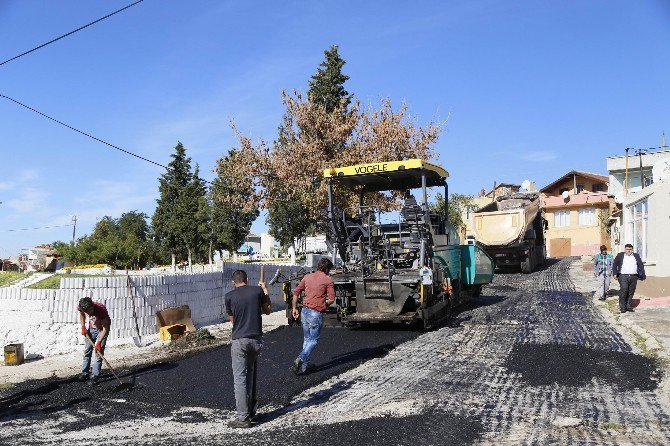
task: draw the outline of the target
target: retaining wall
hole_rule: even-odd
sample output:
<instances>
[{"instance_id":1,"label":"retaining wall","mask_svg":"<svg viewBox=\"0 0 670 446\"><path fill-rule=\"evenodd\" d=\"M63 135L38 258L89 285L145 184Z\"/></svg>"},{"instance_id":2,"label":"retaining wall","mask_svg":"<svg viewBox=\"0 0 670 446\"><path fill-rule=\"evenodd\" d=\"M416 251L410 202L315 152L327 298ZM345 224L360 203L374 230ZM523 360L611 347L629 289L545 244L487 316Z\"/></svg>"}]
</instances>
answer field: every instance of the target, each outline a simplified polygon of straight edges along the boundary
<instances>
[{"instance_id":1,"label":"retaining wall","mask_svg":"<svg viewBox=\"0 0 670 446\"><path fill-rule=\"evenodd\" d=\"M93 299L102 302L107 308L111 317L110 344L128 342L136 333L135 322L132 309L131 290L125 276L120 277L61 278L61 289L51 290L0 287L0 346L18 342L23 343L26 355L30 357L68 353L81 348L85 341L80 332L78 307L78 301L83 297L85 288L93 291ZM137 320L141 335L157 334L155 313L169 307L187 305L191 308L194 323L197 327L227 321L224 305L224 295L232 289L231 277L234 270L240 269L247 272L250 284L259 283L261 265L225 263L221 271L196 274L177 274L130 277L135 298ZM268 286L275 310L283 308L280 285ZM264 265L266 284L273 277L278 267L274 265ZM288 274L300 267L281 266L282 271Z\"/></svg>"}]
</instances>

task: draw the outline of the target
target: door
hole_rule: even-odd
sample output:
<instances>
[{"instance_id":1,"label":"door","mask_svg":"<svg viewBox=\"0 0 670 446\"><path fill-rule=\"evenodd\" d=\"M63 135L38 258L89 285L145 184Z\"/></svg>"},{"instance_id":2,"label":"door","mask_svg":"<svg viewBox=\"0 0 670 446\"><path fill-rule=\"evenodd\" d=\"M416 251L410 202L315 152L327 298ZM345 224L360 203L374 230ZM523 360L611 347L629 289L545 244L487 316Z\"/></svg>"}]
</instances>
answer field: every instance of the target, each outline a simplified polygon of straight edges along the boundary
<instances>
[{"instance_id":1,"label":"door","mask_svg":"<svg viewBox=\"0 0 670 446\"><path fill-rule=\"evenodd\" d=\"M550 240L550 253L552 257L567 257L571 256L571 238L556 238Z\"/></svg>"}]
</instances>

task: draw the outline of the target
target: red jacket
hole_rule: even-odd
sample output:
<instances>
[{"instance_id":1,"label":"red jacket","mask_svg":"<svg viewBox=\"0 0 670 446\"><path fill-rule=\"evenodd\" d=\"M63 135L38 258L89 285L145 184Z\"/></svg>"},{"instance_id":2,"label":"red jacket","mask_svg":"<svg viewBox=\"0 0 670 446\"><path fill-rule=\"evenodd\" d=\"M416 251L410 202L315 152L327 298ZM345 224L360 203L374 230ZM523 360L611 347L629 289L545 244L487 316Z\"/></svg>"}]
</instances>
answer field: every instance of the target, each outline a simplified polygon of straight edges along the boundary
<instances>
[{"instance_id":1,"label":"red jacket","mask_svg":"<svg viewBox=\"0 0 670 446\"><path fill-rule=\"evenodd\" d=\"M302 292L306 293L303 299L303 306L307 307L320 312L325 313L327 310L326 300L333 301L335 300L334 284L330 276L320 271L316 271L303 277L300 283L293 291L293 296L299 296Z\"/></svg>"}]
</instances>

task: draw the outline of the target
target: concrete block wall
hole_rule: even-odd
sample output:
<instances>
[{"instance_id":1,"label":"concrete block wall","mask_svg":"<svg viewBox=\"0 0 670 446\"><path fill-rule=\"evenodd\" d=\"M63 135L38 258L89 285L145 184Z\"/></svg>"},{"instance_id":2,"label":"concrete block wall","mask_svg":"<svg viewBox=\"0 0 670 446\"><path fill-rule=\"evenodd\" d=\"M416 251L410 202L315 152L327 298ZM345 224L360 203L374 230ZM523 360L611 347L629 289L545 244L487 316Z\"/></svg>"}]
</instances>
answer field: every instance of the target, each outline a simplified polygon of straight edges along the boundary
<instances>
[{"instance_id":1,"label":"concrete block wall","mask_svg":"<svg viewBox=\"0 0 670 446\"><path fill-rule=\"evenodd\" d=\"M60 290L49 290L0 287L0 347L15 342L23 343L27 357L46 356L67 353L81 349L85 341L80 333L77 306L86 289L91 289L94 299L103 303L109 311L111 322L109 344L129 342L137 333L132 305L134 295L137 323L141 335L155 334L157 330L155 312L171 307L185 305L190 307L194 324L198 327L226 321L227 317L224 305L224 295L233 288L231 282L232 274L236 269L246 270L250 284L256 285L260 278L260 264L225 264L218 272L141 276L131 276L131 287L126 276L110 277L62 278ZM271 299L276 310L284 308L279 283L269 287ZM266 284L270 281L279 267L275 265L264 265ZM281 266L283 273L288 274L301 268L293 266Z\"/></svg>"}]
</instances>

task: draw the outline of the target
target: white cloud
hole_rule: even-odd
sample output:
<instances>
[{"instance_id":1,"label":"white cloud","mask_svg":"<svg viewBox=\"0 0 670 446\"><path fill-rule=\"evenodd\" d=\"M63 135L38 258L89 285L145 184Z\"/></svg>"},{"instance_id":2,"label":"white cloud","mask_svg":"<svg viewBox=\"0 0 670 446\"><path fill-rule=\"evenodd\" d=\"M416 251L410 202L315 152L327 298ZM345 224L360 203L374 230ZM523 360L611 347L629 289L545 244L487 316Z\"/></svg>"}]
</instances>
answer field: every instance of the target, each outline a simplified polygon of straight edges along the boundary
<instances>
[{"instance_id":1,"label":"white cloud","mask_svg":"<svg viewBox=\"0 0 670 446\"><path fill-rule=\"evenodd\" d=\"M530 151L532 152L527 152L521 155L521 159L532 162L548 162L556 160L558 157L556 153L548 151Z\"/></svg>"},{"instance_id":2,"label":"white cloud","mask_svg":"<svg viewBox=\"0 0 670 446\"><path fill-rule=\"evenodd\" d=\"M0 190L9 190L13 188L13 186L9 183L0 182Z\"/></svg>"},{"instance_id":3,"label":"white cloud","mask_svg":"<svg viewBox=\"0 0 670 446\"><path fill-rule=\"evenodd\" d=\"M44 190L33 187L22 187L18 189L16 197L6 201L7 206L22 214L30 213L39 215L43 215L47 214L49 209L48 200L49 194Z\"/></svg>"},{"instance_id":4,"label":"white cloud","mask_svg":"<svg viewBox=\"0 0 670 446\"><path fill-rule=\"evenodd\" d=\"M28 182L30 182L39 179L39 172L33 169L27 169L25 170L24 170L19 174L18 181L23 183Z\"/></svg>"}]
</instances>

